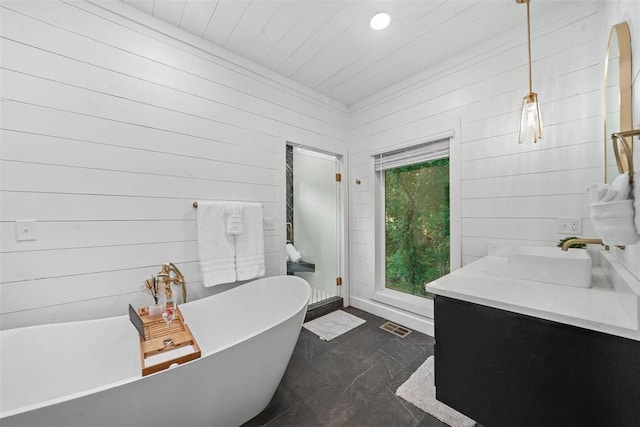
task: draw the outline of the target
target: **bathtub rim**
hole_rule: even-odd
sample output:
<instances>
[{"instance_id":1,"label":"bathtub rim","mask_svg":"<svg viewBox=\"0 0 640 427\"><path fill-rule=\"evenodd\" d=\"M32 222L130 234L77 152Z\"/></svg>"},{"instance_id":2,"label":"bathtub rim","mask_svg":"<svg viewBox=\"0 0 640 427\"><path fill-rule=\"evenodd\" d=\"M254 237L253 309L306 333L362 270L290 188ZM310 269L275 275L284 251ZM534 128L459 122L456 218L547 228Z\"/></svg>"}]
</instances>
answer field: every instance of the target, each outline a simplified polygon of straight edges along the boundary
<instances>
[{"instance_id":1,"label":"bathtub rim","mask_svg":"<svg viewBox=\"0 0 640 427\"><path fill-rule=\"evenodd\" d=\"M191 303L201 301L200 304L204 304L204 300L208 300L224 294L228 295L246 285L263 280L269 281L284 277L289 279L294 277L296 281L302 281L306 286L306 299L287 317L279 323L271 324L267 327L261 327L251 334L230 342L214 351L203 352L200 358L189 361L170 369L176 369L201 360L217 353L222 352L278 326L283 322L299 314L302 310L306 311L311 294L310 284L302 277L280 275L261 278L247 282L226 291L193 301ZM142 372L138 375L87 389L77 392L8 410L0 412L0 421L13 416L51 406L121 386L137 381L146 379L164 372L164 370L142 377ZM128 315L120 315L101 318L64 322L59 322L28 326L20 328L14 328L0 331L0 336L18 329L47 328L62 324L68 325L91 322L103 322L110 319L128 319ZM188 324L186 317L184 321Z\"/></svg>"},{"instance_id":2,"label":"bathtub rim","mask_svg":"<svg viewBox=\"0 0 640 427\"><path fill-rule=\"evenodd\" d=\"M296 308L286 320L296 315L302 310L306 310L311 296L311 288L309 283L304 279L298 276L288 275L275 276L265 277L251 281L227 291L193 301L194 305L200 304L204 304L211 298L220 295L229 295L229 293L234 291L241 292L244 285L260 281L269 281L284 277L288 280L294 279L306 285L306 297L303 301L303 303ZM276 326L281 323L277 323L268 325L270 326L257 328L253 334L245 336L244 339L238 339L231 341L225 345L218 348L214 351L207 351L200 345L202 352L201 358L227 349L237 345L241 342L252 338ZM189 326L188 315L185 319L185 323ZM188 302L182 305L190 304ZM193 329L193 325L189 327Z\"/></svg>"}]
</instances>

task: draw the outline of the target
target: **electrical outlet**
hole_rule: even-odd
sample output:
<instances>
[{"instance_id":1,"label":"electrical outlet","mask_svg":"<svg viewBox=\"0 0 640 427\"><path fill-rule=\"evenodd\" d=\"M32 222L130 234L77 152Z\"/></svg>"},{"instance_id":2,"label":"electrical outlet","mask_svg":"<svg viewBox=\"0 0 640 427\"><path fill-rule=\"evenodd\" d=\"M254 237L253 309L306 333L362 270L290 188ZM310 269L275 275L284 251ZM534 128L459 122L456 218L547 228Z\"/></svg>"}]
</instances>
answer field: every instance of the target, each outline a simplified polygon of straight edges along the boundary
<instances>
[{"instance_id":1,"label":"electrical outlet","mask_svg":"<svg viewBox=\"0 0 640 427\"><path fill-rule=\"evenodd\" d=\"M271 231L275 230L275 219L273 218L263 218L263 229L266 231Z\"/></svg>"},{"instance_id":2,"label":"electrical outlet","mask_svg":"<svg viewBox=\"0 0 640 427\"><path fill-rule=\"evenodd\" d=\"M582 218L558 218L558 233L563 234L582 235Z\"/></svg>"}]
</instances>

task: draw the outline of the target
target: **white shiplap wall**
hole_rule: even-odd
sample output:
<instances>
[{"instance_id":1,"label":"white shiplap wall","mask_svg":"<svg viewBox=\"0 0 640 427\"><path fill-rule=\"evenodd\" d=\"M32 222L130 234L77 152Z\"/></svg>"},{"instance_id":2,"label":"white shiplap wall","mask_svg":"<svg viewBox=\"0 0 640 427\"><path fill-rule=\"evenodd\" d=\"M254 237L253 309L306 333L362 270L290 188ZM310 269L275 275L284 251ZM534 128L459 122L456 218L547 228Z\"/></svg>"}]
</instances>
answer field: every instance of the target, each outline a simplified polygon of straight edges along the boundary
<instances>
[{"instance_id":1,"label":"white shiplap wall","mask_svg":"<svg viewBox=\"0 0 640 427\"><path fill-rule=\"evenodd\" d=\"M284 148L286 140L338 153L346 153L346 112L343 106L118 2L95 2L8 1L0 4L1 26L2 120L1 124L0 317L2 329L32 324L125 314L128 302L139 305L149 302L139 290L143 280L158 271L160 263L173 261L186 275L191 300L228 287L205 290L201 284L197 258L196 212L191 205L195 199L261 201L265 217L276 218L277 230L265 233L267 276L284 273L284 207ZM37 219L37 241L16 242L15 220Z\"/></svg>"},{"instance_id":2,"label":"white shiplap wall","mask_svg":"<svg viewBox=\"0 0 640 427\"><path fill-rule=\"evenodd\" d=\"M593 235L585 189L590 183L602 180L602 59L604 55L601 40L603 21L598 2L570 2L532 23L533 87L541 99L545 134L542 143L535 145L520 145L516 143L521 101L528 90L525 13L513 18L524 20L520 28L476 47L352 107L352 128L350 138L350 173L353 179L359 178L365 185L354 186L350 204L350 226L351 304L372 310L389 318L406 324L415 320L409 313L387 307L370 299L374 291L374 219L370 152L429 135L446 124L457 120L461 122L460 148L461 190L462 266L487 254L488 244L507 245L517 244L552 245L564 236L557 234L557 217L583 217L584 236ZM428 332L430 327L426 322L423 329Z\"/></svg>"},{"instance_id":3,"label":"white shiplap wall","mask_svg":"<svg viewBox=\"0 0 640 427\"><path fill-rule=\"evenodd\" d=\"M635 130L640 127L640 2L625 0L610 0L602 2L602 7L606 22L602 38L602 50L606 49L608 36L612 26L626 20L629 26L631 38L632 64L632 108L633 118L632 122ZM617 249L613 249L629 270L640 280L640 244L627 246L624 252L620 253ZM634 171L640 171L640 143L634 137ZM635 213L640 216L640 211ZM640 185L637 181L634 185Z\"/></svg>"},{"instance_id":4,"label":"white shiplap wall","mask_svg":"<svg viewBox=\"0 0 640 427\"><path fill-rule=\"evenodd\" d=\"M129 301L140 301L139 284L165 261L175 261L187 276L192 298L208 294L201 286L197 263L195 213L190 203L198 198L262 201L266 216L283 217L281 162L284 139L346 155L345 141L350 139L349 263L355 305L369 299L374 283L373 219L369 151L420 138L459 118L462 125L462 259L464 265L485 254L488 244L554 244L557 216L582 216L586 235L593 235L583 185L601 180L601 80L608 25L625 19L630 21L634 46L638 46L638 6L634 2L620 1L574 2L533 24L534 88L542 97L546 139L538 146L518 146L514 141L521 97L526 93L526 42L522 30L513 31L447 61L352 107L349 119L343 107L285 79L117 3L49 2L1 2L2 94L0 172L0 320L2 328L55 321L121 314ZM268 274L280 273L284 260L279 242L284 234L279 222L278 231L266 235ZM38 219L38 241L15 242L15 219ZM634 48L634 124L638 122L638 52ZM627 250L628 266L640 265L640 250ZM396 310L389 318L407 315Z\"/></svg>"}]
</instances>

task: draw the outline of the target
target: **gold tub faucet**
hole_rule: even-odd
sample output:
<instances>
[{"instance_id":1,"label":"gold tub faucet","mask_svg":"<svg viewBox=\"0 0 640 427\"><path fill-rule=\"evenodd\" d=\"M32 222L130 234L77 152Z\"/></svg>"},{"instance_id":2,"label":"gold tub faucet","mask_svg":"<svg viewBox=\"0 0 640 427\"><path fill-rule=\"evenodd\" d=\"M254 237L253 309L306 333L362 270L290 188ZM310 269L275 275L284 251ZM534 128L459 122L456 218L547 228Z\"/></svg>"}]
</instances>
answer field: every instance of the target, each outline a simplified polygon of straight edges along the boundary
<instances>
[{"instance_id":1,"label":"gold tub faucet","mask_svg":"<svg viewBox=\"0 0 640 427\"><path fill-rule=\"evenodd\" d=\"M161 271L157 275L159 281L165 285L165 293L168 299L172 296L171 283L181 286L183 303L187 301L187 295L186 282L184 276L178 268L172 263L164 263L161 267ZM170 277L173 272L174 277Z\"/></svg>"}]
</instances>

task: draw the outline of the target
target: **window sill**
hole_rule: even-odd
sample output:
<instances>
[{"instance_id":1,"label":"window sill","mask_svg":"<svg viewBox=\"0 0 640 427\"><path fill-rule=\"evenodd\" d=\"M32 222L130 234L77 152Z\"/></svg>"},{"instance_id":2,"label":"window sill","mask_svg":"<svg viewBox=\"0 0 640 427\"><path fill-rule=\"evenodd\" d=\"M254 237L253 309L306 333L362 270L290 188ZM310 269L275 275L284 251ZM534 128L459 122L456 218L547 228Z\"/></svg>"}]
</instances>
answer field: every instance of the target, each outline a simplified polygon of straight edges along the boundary
<instances>
[{"instance_id":1,"label":"window sill","mask_svg":"<svg viewBox=\"0 0 640 427\"><path fill-rule=\"evenodd\" d=\"M434 318L433 301L430 299L419 297L405 293L388 289L383 289L375 292L370 298L374 301L395 307L430 319Z\"/></svg>"}]
</instances>

